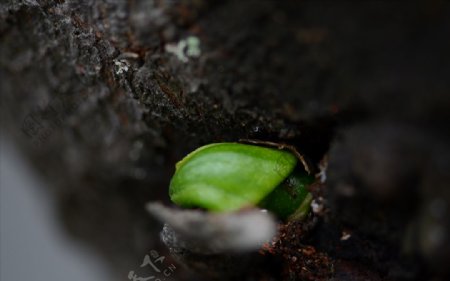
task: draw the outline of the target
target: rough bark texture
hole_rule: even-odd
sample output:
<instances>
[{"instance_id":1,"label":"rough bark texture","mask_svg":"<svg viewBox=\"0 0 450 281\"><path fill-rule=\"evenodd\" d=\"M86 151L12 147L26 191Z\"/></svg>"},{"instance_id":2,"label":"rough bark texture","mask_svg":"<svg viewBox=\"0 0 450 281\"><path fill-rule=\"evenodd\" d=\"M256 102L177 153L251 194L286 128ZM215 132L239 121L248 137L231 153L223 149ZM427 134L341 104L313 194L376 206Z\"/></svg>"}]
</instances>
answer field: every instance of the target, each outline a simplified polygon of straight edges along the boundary
<instances>
[{"instance_id":1,"label":"rough bark texture","mask_svg":"<svg viewBox=\"0 0 450 281\"><path fill-rule=\"evenodd\" d=\"M450 73L450 8L444 1L430 1L414 4L370 2L346 4L315 4L296 1L207 1L203 0L63 1L22 0L0 4L0 74L2 127L52 184L54 194L60 203L61 221L69 233L100 251L122 279L152 249L165 251L158 240L159 225L149 217L144 208L146 202L154 200L167 201L167 187L175 162L192 149L206 143L247 138L291 143L317 164L327 154L328 160L327 180L315 195L317 201L323 200L328 211L313 218L319 222L305 242L328 256L327 263L333 261L337 280L377 279L396 280L444 280L449 275L450 245L449 237L450 189L450 154L448 125L450 121L448 77ZM189 36L199 37L201 54L184 61L166 49ZM276 280L279 267L286 281L308 278L300 269L276 263L275 268L264 267ZM180 270L175 275L177 280L194 278ZM297 247L292 241L280 241L284 248ZM346 240L340 239L343 231L352 235ZM284 262L296 260L280 254Z\"/></svg>"}]
</instances>

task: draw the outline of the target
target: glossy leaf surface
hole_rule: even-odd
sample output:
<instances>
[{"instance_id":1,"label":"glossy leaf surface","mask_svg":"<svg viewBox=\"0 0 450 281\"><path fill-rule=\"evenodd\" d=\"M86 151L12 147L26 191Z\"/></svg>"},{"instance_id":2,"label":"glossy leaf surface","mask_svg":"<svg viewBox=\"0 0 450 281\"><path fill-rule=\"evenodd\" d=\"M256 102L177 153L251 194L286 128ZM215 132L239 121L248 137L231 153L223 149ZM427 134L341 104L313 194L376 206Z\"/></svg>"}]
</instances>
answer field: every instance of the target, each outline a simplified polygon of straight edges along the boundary
<instances>
[{"instance_id":1,"label":"glossy leaf surface","mask_svg":"<svg viewBox=\"0 0 450 281\"><path fill-rule=\"evenodd\" d=\"M184 207L198 207L214 211L232 211L248 206L255 206L291 174L297 163L296 157L290 153L282 150L238 143L217 143L201 147L188 155L176 165L176 171L170 183L169 195L174 203Z\"/></svg>"}]
</instances>

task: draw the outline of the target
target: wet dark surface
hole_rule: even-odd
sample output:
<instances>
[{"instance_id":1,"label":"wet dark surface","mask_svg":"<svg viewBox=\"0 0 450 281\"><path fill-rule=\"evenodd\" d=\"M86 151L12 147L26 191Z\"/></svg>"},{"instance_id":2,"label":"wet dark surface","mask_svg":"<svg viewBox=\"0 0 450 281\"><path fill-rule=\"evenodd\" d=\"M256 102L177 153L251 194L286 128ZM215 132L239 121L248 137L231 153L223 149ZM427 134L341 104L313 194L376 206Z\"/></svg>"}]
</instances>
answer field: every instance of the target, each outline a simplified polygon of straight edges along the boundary
<instances>
[{"instance_id":1,"label":"wet dark surface","mask_svg":"<svg viewBox=\"0 0 450 281\"><path fill-rule=\"evenodd\" d=\"M158 238L162 225L148 215L144 204L158 200L168 203L167 188L176 161L193 149L206 143L247 138L290 143L316 164L328 154L327 179L315 192L317 202L323 202L324 211L309 218L316 223L295 241L280 241L281 249L289 242L288 251L313 247L316 261L331 262L336 280L446 280L450 257L449 228L450 192L448 188L450 154L448 125L450 120L450 98L447 78L450 72L450 6L442 0L405 5L401 3L301 4L296 1L136 1L126 1L12 1L0 5L0 73L2 128L51 184L51 192L58 203L61 222L74 239L83 241L102 254L121 279L141 263L144 256L152 250L168 253ZM310 278L276 250L281 261L259 268L259 275L241 276L240 280L276 279L295 280ZM165 49L168 44L175 45L190 36L200 39L201 55L184 61ZM199 280L180 269L172 277L178 280Z\"/></svg>"}]
</instances>

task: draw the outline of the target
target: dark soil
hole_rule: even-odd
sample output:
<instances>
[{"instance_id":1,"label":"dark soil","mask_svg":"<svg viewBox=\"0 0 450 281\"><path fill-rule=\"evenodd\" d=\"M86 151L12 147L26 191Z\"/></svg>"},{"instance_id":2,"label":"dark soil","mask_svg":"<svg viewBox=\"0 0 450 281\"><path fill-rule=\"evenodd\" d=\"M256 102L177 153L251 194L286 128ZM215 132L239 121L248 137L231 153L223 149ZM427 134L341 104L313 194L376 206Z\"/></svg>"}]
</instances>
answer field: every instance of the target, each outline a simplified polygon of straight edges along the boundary
<instances>
[{"instance_id":1,"label":"dark soil","mask_svg":"<svg viewBox=\"0 0 450 281\"><path fill-rule=\"evenodd\" d=\"M259 268L259 277L243 277L235 280L319 280L447 280L449 276L450 244L450 188L450 133L450 98L448 80L450 72L450 7L445 1L397 2L307 3L303 1L217 1L195 0L72 1L18 0L0 4L0 75L2 131L15 142L51 185L64 228L73 238L84 242L103 255L121 280L152 250L168 253L158 238L161 226L144 211L146 202L158 200L168 203L167 187L176 161L198 146L212 142L254 139L286 143L294 146L317 166L327 164L325 182L314 189L315 201L320 206L304 225L286 224L268 256L278 261ZM184 63L173 54L165 51L166 44L175 44L189 36L196 36L200 41L201 55ZM180 269L173 275L176 280L195 280L199 278Z\"/></svg>"}]
</instances>

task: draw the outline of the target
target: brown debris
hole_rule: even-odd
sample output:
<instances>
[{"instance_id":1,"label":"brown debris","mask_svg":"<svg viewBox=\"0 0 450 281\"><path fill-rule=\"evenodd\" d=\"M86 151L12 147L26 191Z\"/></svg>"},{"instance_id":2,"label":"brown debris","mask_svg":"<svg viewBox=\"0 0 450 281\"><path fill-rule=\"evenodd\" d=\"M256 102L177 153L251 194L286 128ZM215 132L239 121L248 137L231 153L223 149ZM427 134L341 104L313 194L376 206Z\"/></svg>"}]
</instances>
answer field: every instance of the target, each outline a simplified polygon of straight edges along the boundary
<instances>
[{"instance_id":1,"label":"brown debris","mask_svg":"<svg viewBox=\"0 0 450 281\"><path fill-rule=\"evenodd\" d=\"M305 242L303 238L307 232L307 226L302 222L291 222L280 226L279 234L273 241L270 249L264 248L263 251L278 256L282 259L283 267L282 272L283 280L329 280L333 275L333 268L334 262L328 255L317 250L313 246L304 244Z\"/></svg>"}]
</instances>

